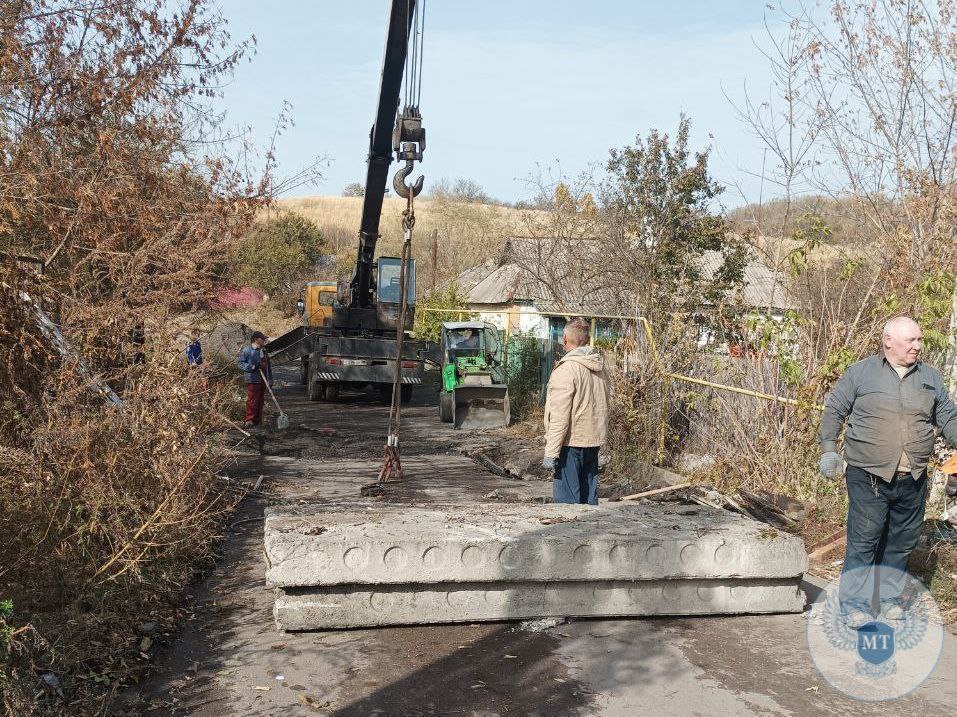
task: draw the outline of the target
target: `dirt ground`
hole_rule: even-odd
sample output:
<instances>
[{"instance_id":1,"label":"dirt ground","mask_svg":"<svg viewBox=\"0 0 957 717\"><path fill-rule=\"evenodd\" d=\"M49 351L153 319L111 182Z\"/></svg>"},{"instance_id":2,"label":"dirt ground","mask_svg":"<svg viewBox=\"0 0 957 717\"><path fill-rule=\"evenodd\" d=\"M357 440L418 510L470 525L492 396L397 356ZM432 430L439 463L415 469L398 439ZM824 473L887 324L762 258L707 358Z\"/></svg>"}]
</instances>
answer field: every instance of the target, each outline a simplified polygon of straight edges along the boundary
<instances>
[{"instance_id":1,"label":"dirt ground","mask_svg":"<svg viewBox=\"0 0 957 717\"><path fill-rule=\"evenodd\" d=\"M477 624L286 634L276 631L272 617L273 592L265 588L262 549L262 513L267 504L307 502L341 496L358 496L360 486L374 481L381 456L388 411L368 396L345 396L335 404L308 402L301 386L290 382L276 391L292 423L282 434L267 430L242 446L229 476L250 485L263 478L234 519L219 563L194 592L192 616L175 634L156 636L154 667L147 681L125 693L114 714L213 717L337 715L632 715L639 711L678 715L875 715L879 714L936 715L950 712L957 697L957 642L948 634L940 664L927 682L908 696L889 705L854 701L833 690L813 667L805 645L806 615L572 621L540 632L525 631L516 624ZM433 392L423 390L403 413L403 452L406 480L388 485L382 500L430 503L449 499L485 501L542 501L550 493L548 481L508 479L486 471L464 453L494 449L500 437L456 432L439 422ZM812 583L805 584L810 600L819 592Z\"/></svg>"}]
</instances>

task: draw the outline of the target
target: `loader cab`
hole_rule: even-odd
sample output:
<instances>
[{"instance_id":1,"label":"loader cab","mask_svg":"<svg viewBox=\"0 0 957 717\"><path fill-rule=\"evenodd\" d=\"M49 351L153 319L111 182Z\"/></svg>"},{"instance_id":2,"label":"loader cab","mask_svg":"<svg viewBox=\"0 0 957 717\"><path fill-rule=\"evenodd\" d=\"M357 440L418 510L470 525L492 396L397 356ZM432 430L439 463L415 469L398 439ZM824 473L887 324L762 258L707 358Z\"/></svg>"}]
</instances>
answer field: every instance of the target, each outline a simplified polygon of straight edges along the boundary
<instances>
[{"instance_id":1,"label":"loader cab","mask_svg":"<svg viewBox=\"0 0 957 717\"><path fill-rule=\"evenodd\" d=\"M454 363L456 359L466 357L480 359L491 366L501 362L501 343L498 339L498 332L494 328L476 322L465 324L444 324L442 331L442 343L444 359L447 363Z\"/></svg>"},{"instance_id":2,"label":"loader cab","mask_svg":"<svg viewBox=\"0 0 957 717\"><path fill-rule=\"evenodd\" d=\"M330 325L333 313L333 308L337 300L337 281L312 281L305 284L301 298L297 303L297 307L302 315L304 326L311 327L322 327Z\"/></svg>"},{"instance_id":3,"label":"loader cab","mask_svg":"<svg viewBox=\"0 0 957 717\"><path fill-rule=\"evenodd\" d=\"M504 363L503 346L498 330L494 326L480 322L445 322L442 326L441 340L442 344L443 360L445 364L455 363L457 358L469 358L479 360L490 368L502 367Z\"/></svg>"}]
</instances>

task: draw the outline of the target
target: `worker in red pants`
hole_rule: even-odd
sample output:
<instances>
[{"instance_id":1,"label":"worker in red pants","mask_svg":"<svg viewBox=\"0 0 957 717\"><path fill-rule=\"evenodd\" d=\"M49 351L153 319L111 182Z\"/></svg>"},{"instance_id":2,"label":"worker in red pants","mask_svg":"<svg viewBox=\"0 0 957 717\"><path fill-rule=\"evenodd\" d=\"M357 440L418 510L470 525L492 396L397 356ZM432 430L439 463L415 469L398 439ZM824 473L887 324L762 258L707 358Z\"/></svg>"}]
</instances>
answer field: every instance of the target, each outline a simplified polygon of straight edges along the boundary
<instances>
[{"instance_id":1,"label":"worker in red pants","mask_svg":"<svg viewBox=\"0 0 957 717\"><path fill-rule=\"evenodd\" d=\"M263 376L271 386L272 380L271 369L266 352L263 348L267 338L262 332L256 331L251 336L250 345L243 347L239 355L237 365L244 373L244 378L246 386L245 427L261 425L265 386Z\"/></svg>"}]
</instances>

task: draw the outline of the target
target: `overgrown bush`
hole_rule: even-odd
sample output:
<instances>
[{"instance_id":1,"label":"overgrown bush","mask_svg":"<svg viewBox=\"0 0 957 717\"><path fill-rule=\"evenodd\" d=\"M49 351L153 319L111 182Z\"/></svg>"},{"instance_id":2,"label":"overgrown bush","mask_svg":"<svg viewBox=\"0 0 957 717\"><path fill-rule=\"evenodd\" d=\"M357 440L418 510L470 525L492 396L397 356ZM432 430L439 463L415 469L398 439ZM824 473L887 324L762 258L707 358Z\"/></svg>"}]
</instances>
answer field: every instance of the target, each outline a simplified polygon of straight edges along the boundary
<instances>
[{"instance_id":1,"label":"overgrown bush","mask_svg":"<svg viewBox=\"0 0 957 717\"><path fill-rule=\"evenodd\" d=\"M315 222L295 212L284 212L275 217L257 222L242 240L234 254L232 275L237 283L260 289L271 294L278 292L296 292L305 278L315 278L309 274L314 271L325 245L324 237Z\"/></svg>"},{"instance_id":2,"label":"overgrown bush","mask_svg":"<svg viewBox=\"0 0 957 717\"><path fill-rule=\"evenodd\" d=\"M513 420L523 420L538 406L542 384L543 341L530 334L518 332L511 335L506 349L508 352L507 377L511 415Z\"/></svg>"},{"instance_id":3,"label":"overgrown bush","mask_svg":"<svg viewBox=\"0 0 957 717\"><path fill-rule=\"evenodd\" d=\"M0 684L3 700L20 708L10 714L34 713L83 714L89 702L107 698L149 664L135 657L135 625L148 615L176 603L202 561L211 554L225 518L240 495L215 475L225 458L225 446L211 434L221 427L229 393L215 386L208 390L200 373L188 370L177 353L161 351L166 344L151 338L147 345L148 362L129 368L122 383L123 406L116 407L97 394L73 361L51 356L44 339L26 322L7 351L0 351L1 364L30 376L29 366L41 356L48 368L44 379L27 388L37 391L21 403L13 420L4 422L0 456L5 468L0 474L0 595L15 606L3 620L15 619L21 636L0 649L7 681ZM49 673L58 689L41 688L40 673ZM25 696L41 698L26 709ZM102 645L91 653L90 643ZM26 347L26 359L17 356Z\"/></svg>"},{"instance_id":4,"label":"overgrown bush","mask_svg":"<svg viewBox=\"0 0 957 717\"><path fill-rule=\"evenodd\" d=\"M31 625L19 625L13 602L9 599L0 600L0 709L4 715L23 715L30 714L35 704L35 677L37 672L49 666L51 655L49 648Z\"/></svg>"},{"instance_id":5,"label":"overgrown bush","mask_svg":"<svg viewBox=\"0 0 957 717\"><path fill-rule=\"evenodd\" d=\"M414 331L417 339L435 342L440 342L442 323L452 321L468 321L476 318L478 314L461 310L466 303L457 286L453 283L442 289L436 291L417 301L415 316ZM457 311L447 311L445 310L457 309Z\"/></svg>"},{"instance_id":6,"label":"overgrown bush","mask_svg":"<svg viewBox=\"0 0 957 717\"><path fill-rule=\"evenodd\" d=\"M267 180L253 179L217 151L215 116L204 111L207 99L243 54L243 46L231 46L218 11L202 0L174 4L151 0L104 4L29 0L4 6L0 31L0 214L0 533L0 601L4 601L0 658L0 703L9 714L105 714L111 697L146 664L134 649L135 624L144 614L169 612L202 559L208 556L236 493L215 475L225 456L218 434L228 386L209 386L185 364L171 318L185 307L211 299L235 243L261 208ZM50 318L41 328L41 311Z\"/></svg>"},{"instance_id":7,"label":"overgrown bush","mask_svg":"<svg viewBox=\"0 0 957 717\"><path fill-rule=\"evenodd\" d=\"M648 341L640 325L633 325L616 343L613 349L605 350L606 363L613 382L612 411L609 423L608 449L612 460L612 474L626 482L635 476L634 467L636 461L668 465L677 456L687 435L687 427L681 409L693 400L694 393L688 387L666 380L663 371L688 373L694 351L696 332L694 322L674 317L667 330L656 336L654 344Z\"/></svg>"}]
</instances>

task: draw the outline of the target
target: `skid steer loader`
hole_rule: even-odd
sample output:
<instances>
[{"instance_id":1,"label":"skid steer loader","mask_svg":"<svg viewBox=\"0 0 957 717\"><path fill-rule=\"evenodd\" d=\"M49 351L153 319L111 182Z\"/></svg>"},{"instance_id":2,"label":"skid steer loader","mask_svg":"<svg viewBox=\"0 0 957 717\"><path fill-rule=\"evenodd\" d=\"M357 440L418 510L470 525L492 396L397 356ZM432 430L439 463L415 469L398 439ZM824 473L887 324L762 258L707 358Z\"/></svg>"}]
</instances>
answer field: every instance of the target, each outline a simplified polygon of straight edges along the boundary
<instances>
[{"instance_id":1,"label":"skid steer loader","mask_svg":"<svg viewBox=\"0 0 957 717\"><path fill-rule=\"evenodd\" d=\"M510 419L509 396L504 374L503 346L495 327L481 322L444 322L441 329L442 381L439 406L441 422L451 422L456 429L481 429L507 426Z\"/></svg>"}]
</instances>

